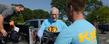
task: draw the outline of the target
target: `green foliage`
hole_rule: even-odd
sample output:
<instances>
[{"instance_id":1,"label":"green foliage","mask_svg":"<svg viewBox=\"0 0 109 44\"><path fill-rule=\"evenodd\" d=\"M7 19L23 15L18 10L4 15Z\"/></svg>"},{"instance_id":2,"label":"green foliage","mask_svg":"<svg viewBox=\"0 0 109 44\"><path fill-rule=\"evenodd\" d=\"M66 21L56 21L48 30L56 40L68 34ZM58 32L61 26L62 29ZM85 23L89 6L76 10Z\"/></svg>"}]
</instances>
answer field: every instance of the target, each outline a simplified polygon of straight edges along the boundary
<instances>
[{"instance_id":1,"label":"green foliage","mask_svg":"<svg viewBox=\"0 0 109 44\"><path fill-rule=\"evenodd\" d=\"M102 2L97 0L88 0L88 2L86 6L85 11L89 11L87 12L93 11L101 7L102 6L103 6Z\"/></svg>"},{"instance_id":2,"label":"green foliage","mask_svg":"<svg viewBox=\"0 0 109 44\"><path fill-rule=\"evenodd\" d=\"M95 3L99 0L89 0L90 3Z\"/></svg>"},{"instance_id":3,"label":"green foliage","mask_svg":"<svg viewBox=\"0 0 109 44\"><path fill-rule=\"evenodd\" d=\"M60 11L62 19L63 17L63 16L67 14L67 2L70 0L52 0L51 5L57 7ZM101 1L95 0L88 0L85 10L86 11L88 11L89 12L94 10L100 7L100 5L102 5Z\"/></svg>"},{"instance_id":4,"label":"green foliage","mask_svg":"<svg viewBox=\"0 0 109 44\"><path fill-rule=\"evenodd\" d=\"M62 18L64 14L65 16L67 13L66 12L66 8L68 0L52 0L51 5L58 8L60 10L61 16Z\"/></svg>"},{"instance_id":5,"label":"green foliage","mask_svg":"<svg viewBox=\"0 0 109 44\"><path fill-rule=\"evenodd\" d=\"M25 21L26 20L32 19L32 10L28 8L25 8L25 11L22 13Z\"/></svg>"},{"instance_id":6,"label":"green foliage","mask_svg":"<svg viewBox=\"0 0 109 44\"><path fill-rule=\"evenodd\" d=\"M48 11L45 11L41 9L38 9L32 10L28 8L27 7L23 13L22 12L24 19L24 20L37 19L43 19L48 18L49 14Z\"/></svg>"},{"instance_id":7,"label":"green foliage","mask_svg":"<svg viewBox=\"0 0 109 44\"><path fill-rule=\"evenodd\" d=\"M19 14L16 19L15 21L16 25L18 23L24 23L24 19L22 14Z\"/></svg>"},{"instance_id":8,"label":"green foliage","mask_svg":"<svg viewBox=\"0 0 109 44\"><path fill-rule=\"evenodd\" d=\"M49 18L49 13L46 11L39 9L35 9L37 10L33 10L33 16L34 18L43 19Z\"/></svg>"},{"instance_id":9,"label":"green foliage","mask_svg":"<svg viewBox=\"0 0 109 44\"><path fill-rule=\"evenodd\" d=\"M27 20L34 19L44 19L49 18L49 14L48 11L45 11L41 9L38 9L32 10L28 8L25 8L24 12L22 12L22 13L17 15L15 22L16 24L19 23L23 23Z\"/></svg>"},{"instance_id":10,"label":"green foliage","mask_svg":"<svg viewBox=\"0 0 109 44\"><path fill-rule=\"evenodd\" d=\"M87 17L88 20L92 22L94 20L95 20L100 23L109 23L109 8L104 6L101 7L97 10L96 11L92 11Z\"/></svg>"}]
</instances>

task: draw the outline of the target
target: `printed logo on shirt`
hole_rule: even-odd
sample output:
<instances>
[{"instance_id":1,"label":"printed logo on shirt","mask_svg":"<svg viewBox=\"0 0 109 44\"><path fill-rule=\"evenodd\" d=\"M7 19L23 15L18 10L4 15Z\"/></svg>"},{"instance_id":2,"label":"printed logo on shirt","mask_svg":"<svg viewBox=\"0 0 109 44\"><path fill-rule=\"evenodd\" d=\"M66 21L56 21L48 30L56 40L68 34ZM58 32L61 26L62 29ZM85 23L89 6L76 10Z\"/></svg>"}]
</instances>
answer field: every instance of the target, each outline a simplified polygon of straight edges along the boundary
<instances>
[{"instance_id":1,"label":"printed logo on shirt","mask_svg":"<svg viewBox=\"0 0 109 44\"><path fill-rule=\"evenodd\" d=\"M91 32L86 31L82 33L79 33L78 38L79 36L79 41L80 43L84 42L84 40L95 42L96 40L96 30L95 29Z\"/></svg>"},{"instance_id":2,"label":"printed logo on shirt","mask_svg":"<svg viewBox=\"0 0 109 44\"><path fill-rule=\"evenodd\" d=\"M49 32L57 32L57 27L53 26L49 26L48 29Z\"/></svg>"}]
</instances>

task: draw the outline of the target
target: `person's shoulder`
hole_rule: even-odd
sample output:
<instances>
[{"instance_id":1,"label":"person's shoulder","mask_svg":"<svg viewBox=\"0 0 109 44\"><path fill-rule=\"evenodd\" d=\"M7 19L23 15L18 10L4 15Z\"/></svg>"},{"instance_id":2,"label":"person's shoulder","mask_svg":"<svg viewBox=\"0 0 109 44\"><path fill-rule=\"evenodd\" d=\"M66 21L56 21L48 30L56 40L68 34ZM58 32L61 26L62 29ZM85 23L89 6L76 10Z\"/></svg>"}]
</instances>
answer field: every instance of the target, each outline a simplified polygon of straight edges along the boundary
<instances>
[{"instance_id":1,"label":"person's shoulder","mask_svg":"<svg viewBox=\"0 0 109 44\"><path fill-rule=\"evenodd\" d=\"M60 22L64 22L65 21L59 19L56 21Z\"/></svg>"},{"instance_id":2,"label":"person's shoulder","mask_svg":"<svg viewBox=\"0 0 109 44\"><path fill-rule=\"evenodd\" d=\"M61 24L65 24L66 23L62 20L57 20L57 22Z\"/></svg>"},{"instance_id":3,"label":"person's shoulder","mask_svg":"<svg viewBox=\"0 0 109 44\"><path fill-rule=\"evenodd\" d=\"M6 8L7 9L8 8L12 8L12 6L11 5L1 4L0 5L0 6Z\"/></svg>"},{"instance_id":4,"label":"person's shoulder","mask_svg":"<svg viewBox=\"0 0 109 44\"><path fill-rule=\"evenodd\" d=\"M90 24L87 20L83 19L78 20L74 21L75 22L72 24L77 25L81 26Z\"/></svg>"},{"instance_id":5,"label":"person's shoulder","mask_svg":"<svg viewBox=\"0 0 109 44\"><path fill-rule=\"evenodd\" d=\"M94 27L93 24L86 20L85 24L86 22L86 26L87 25L90 27Z\"/></svg>"},{"instance_id":6,"label":"person's shoulder","mask_svg":"<svg viewBox=\"0 0 109 44\"><path fill-rule=\"evenodd\" d=\"M76 27L72 22L72 24L67 27L69 28L75 28Z\"/></svg>"},{"instance_id":7,"label":"person's shoulder","mask_svg":"<svg viewBox=\"0 0 109 44\"><path fill-rule=\"evenodd\" d=\"M72 24L77 27L78 28L84 29L82 28L88 29L94 27L91 23L86 20L80 20L82 21L77 21Z\"/></svg>"},{"instance_id":8,"label":"person's shoulder","mask_svg":"<svg viewBox=\"0 0 109 44\"><path fill-rule=\"evenodd\" d=\"M50 19L44 19L43 23L44 22L46 22Z\"/></svg>"}]
</instances>

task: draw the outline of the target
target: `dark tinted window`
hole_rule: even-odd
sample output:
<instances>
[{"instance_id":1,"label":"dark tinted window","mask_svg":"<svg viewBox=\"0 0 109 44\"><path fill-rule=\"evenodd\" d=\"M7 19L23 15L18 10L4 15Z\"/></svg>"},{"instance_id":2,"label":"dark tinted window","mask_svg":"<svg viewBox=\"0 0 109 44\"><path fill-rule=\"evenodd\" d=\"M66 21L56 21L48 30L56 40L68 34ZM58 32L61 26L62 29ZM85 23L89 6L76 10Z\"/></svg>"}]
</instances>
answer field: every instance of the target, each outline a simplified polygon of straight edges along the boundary
<instances>
[{"instance_id":1,"label":"dark tinted window","mask_svg":"<svg viewBox=\"0 0 109 44\"><path fill-rule=\"evenodd\" d=\"M27 22L26 23L26 24L34 27L34 28L38 28L38 21L29 21Z\"/></svg>"}]
</instances>

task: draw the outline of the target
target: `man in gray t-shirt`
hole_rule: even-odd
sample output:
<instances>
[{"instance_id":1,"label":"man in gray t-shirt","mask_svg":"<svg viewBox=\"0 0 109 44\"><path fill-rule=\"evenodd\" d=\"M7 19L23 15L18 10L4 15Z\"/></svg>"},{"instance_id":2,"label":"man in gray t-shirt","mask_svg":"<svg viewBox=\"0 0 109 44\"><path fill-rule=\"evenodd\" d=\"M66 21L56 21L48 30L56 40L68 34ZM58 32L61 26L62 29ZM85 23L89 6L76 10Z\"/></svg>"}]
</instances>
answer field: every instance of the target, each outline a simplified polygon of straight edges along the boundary
<instances>
[{"instance_id":1,"label":"man in gray t-shirt","mask_svg":"<svg viewBox=\"0 0 109 44\"><path fill-rule=\"evenodd\" d=\"M2 4L0 4L0 36L3 36L1 35L6 36L7 34L7 33L4 29L3 25L4 19L11 15L14 15L16 13L20 13L18 12L24 11L24 6L20 4L12 4L15 6L9 6Z\"/></svg>"}]
</instances>

